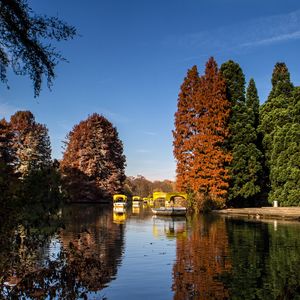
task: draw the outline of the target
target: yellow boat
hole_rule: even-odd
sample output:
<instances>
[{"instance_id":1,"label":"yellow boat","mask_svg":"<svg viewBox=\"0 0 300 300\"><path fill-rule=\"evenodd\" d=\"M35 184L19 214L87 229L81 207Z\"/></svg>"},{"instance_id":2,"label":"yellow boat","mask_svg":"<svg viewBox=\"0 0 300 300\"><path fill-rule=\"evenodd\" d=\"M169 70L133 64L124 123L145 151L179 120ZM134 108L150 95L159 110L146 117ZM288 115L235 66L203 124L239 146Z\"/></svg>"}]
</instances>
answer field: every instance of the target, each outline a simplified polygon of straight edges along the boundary
<instances>
[{"instance_id":1,"label":"yellow boat","mask_svg":"<svg viewBox=\"0 0 300 300\"><path fill-rule=\"evenodd\" d=\"M116 208L122 209L126 208L128 204L128 200L126 195L120 194L117 194L113 195L113 205L114 209L118 209Z\"/></svg>"},{"instance_id":2,"label":"yellow boat","mask_svg":"<svg viewBox=\"0 0 300 300\"><path fill-rule=\"evenodd\" d=\"M133 196L132 199L132 206L135 207L140 207L140 206L142 202L142 198L139 196Z\"/></svg>"}]
</instances>

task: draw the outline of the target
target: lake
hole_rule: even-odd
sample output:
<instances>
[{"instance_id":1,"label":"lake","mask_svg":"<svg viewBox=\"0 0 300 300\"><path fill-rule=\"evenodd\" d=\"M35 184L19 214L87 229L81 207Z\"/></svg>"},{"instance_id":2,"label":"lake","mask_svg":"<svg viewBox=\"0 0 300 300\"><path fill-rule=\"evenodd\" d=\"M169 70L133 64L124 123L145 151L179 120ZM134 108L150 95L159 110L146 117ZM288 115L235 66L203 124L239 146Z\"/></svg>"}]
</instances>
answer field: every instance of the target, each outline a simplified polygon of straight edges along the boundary
<instances>
[{"instance_id":1,"label":"lake","mask_svg":"<svg viewBox=\"0 0 300 300\"><path fill-rule=\"evenodd\" d=\"M49 234L47 240L36 248L31 247L24 237L13 248L9 247L10 254L3 249L1 256L1 271L6 270L12 274L2 287L2 296L31 299L144 299L300 299L300 224L296 222L262 221L232 218L210 215L193 215L186 218L154 217L148 208L128 208L125 214L114 214L112 208L95 205L82 205L78 204L65 207L58 213L64 228L57 233ZM7 264L7 255L15 258ZM25 277L21 282L19 273Z\"/></svg>"}]
</instances>

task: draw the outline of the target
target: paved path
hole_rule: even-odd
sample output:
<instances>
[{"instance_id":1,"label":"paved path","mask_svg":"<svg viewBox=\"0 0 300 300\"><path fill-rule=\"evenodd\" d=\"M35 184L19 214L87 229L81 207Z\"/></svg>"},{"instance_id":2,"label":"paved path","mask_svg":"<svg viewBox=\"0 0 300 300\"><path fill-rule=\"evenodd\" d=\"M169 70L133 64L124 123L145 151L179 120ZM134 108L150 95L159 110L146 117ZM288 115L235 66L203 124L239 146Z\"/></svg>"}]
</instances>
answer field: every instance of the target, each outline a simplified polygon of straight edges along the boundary
<instances>
[{"instance_id":1,"label":"paved path","mask_svg":"<svg viewBox=\"0 0 300 300\"><path fill-rule=\"evenodd\" d=\"M259 208L241 208L231 209L217 210L213 211L213 213L222 214L222 215L243 216L248 216L248 217L260 219L260 218L265 219L272 219L293 220L300 221L300 207L263 207Z\"/></svg>"}]
</instances>

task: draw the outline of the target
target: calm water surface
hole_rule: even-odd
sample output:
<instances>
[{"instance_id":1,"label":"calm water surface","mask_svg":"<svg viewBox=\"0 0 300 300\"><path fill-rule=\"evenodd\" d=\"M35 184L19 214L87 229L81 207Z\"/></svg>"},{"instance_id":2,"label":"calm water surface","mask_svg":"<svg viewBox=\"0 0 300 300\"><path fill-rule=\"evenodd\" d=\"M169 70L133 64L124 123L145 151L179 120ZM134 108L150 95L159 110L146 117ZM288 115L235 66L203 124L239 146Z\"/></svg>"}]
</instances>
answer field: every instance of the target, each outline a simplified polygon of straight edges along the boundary
<instances>
[{"instance_id":1,"label":"calm water surface","mask_svg":"<svg viewBox=\"0 0 300 300\"><path fill-rule=\"evenodd\" d=\"M147 208L134 209L128 208L125 214L114 214L112 209L98 206L74 205L62 209L62 218L66 227L59 234L51 237L48 244L43 246L31 260L37 265L41 266L49 264L49 260L55 263L61 258L61 254L65 249L72 250L58 269L66 271L62 276L57 269L55 275L45 273L44 283L58 277L55 289L68 290L68 294L62 293L55 298L79 298L80 294L69 294L74 289L84 292L88 299L257 299L300 299L300 223L286 223L277 221L261 222L251 220L231 219L215 216L190 216L186 218L169 218L153 217ZM66 274L74 274L73 282ZM36 291L31 298L37 297Z\"/></svg>"}]
</instances>

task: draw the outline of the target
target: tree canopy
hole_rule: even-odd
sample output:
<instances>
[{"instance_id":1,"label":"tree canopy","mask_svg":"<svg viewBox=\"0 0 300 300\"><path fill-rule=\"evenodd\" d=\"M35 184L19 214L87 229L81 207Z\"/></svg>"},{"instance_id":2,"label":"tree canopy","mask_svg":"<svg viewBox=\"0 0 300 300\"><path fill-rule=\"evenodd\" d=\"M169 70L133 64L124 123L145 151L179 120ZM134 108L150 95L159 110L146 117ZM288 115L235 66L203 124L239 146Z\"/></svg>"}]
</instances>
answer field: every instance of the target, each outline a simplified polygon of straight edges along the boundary
<instances>
[{"instance_id":1,"label":"tree canopy","mask_svg":"<svg viewBox=\"0 0 300 300\"><path fill-rule=\"evenodd\" d=\"M24 75L29 76L33 83L35 96L39 96L42 86L43 78L46 78L48 87L51 88L55 75L55 68L58 63L64 59L63 57L49 41L57 41L66 40L72 38L76 35L76 28L55 17L41 16L34 13L28 5L26 0L0 0L0 81L7 83L7 71L9 67L18 75Z\"/></svg>"},{"instance_id":2,"label":"tree canopy","mask_svg":"<svg viewBox=\"0 0 300 300\"><path fill-rule=\"evenodd\" d=\"M101 115L94 113L85 120L74 126L73 130L67 135L66 147L61 164L62 171L65 176L65 185L70 197L75 201L100 201L122 191L124 180L125 182L125 157L123 153L123 145L118 136L117 130L106 118Z\"/></svg>"},{"instance_id":3,"label":"tree canopy","mask_svg":"<svg viewBox=\"0 0 300 300\"><path fill-rule=\"evenodd\" d=\"M210 58L206 65L205 74L200 77L197 72L197 68L193 67L188 73L182 85L178 100L178 109L175 115L175 129L173 134L174 138L174 154L177 161L177 186L182 190L195 193L198 200L194 203L197 209L204 205L204 203L210 202L215 206L220 206L224 205L227 193L228 185L228 171L225 167L231 159L231 155L227 151L224 146L229 133L227 125L230 111L230 104L226 98L226 88L225 83L214 59Z\"/></svg>"},{"instance_id":4,"label":"tree canopy","mask_svg":"<svg viewBox=\"0 0 300 300\"><path fill-rule=\"evenodd\" d=\"M245 77L241 68L238 64L231 60L223 63L220 69L225 80L226 84L227 98L231 104L231 112L228 126L230 133L227 145L228 150L232 153L232 160L229 166L230 176L230 184L228 200L230 205L241 206L246 206L253 205L253 200L260 191L260 183L259 179L262 171L261 163L262 155L258 147L257 127L258 123L258 113L259 101L254 80L250 80L245 98Z\"/></svg>"}]
</instances>

